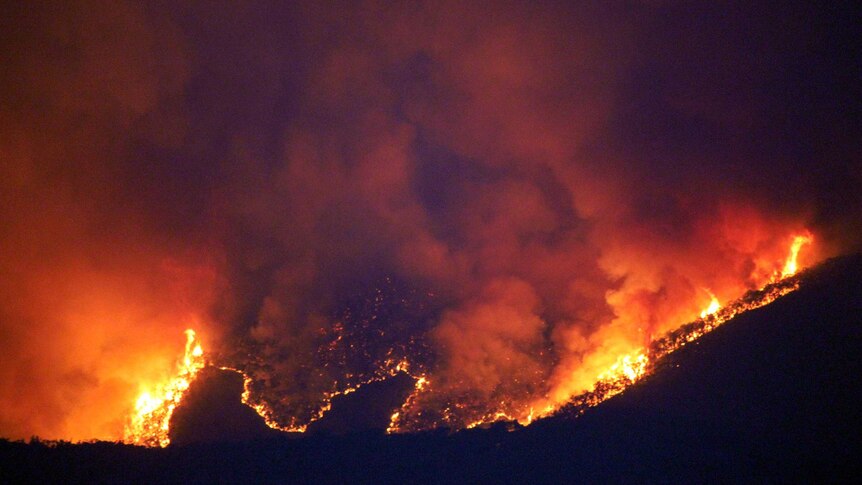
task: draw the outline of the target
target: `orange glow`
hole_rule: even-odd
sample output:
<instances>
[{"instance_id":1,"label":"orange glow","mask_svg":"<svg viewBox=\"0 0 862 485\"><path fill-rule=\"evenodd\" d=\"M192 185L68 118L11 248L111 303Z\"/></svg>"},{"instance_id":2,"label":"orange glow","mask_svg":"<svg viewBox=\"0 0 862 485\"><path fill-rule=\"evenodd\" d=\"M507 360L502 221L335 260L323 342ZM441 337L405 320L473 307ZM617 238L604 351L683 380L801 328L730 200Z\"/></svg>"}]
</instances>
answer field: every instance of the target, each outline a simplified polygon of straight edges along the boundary
<instances>
[{"instance_id":1,"label":"orange glow","mask_svg":"<svg viewBox=\"0 0 862 485\"><path fill-rule=\"evenodd\" d=\"M700 317L691 322L673 329L649 341L649 345L620 354L606 367L596 374L589 389L569 394L539 399L514 416L502 410L490 413L467 424L468 428L487 424L497 421L516 421L525 426L540 418L568 409L579 415L588 408L596 405L622 392L628 387L651 373L663 357L708 333L727 321L744 312L764 306L799 287L799 281L793 277L800 268L797 261L801 248L813 241L811 233L793 236L788 257L781 262L784 269L780 274L775 270L775 276L759 289L746 292L742 297L723 307L712 291L705 289L710 298L710 304L700 312ZM591 357L599 361L608 359L607 354L596 354ZM577 375L572 375L573 380L583 379Z\"/></svg>"},{"instance_id":2,"label":"orange glow","mask_svg":"<svg viewBox=\"0 0 862 485\"><path fill-rule=\"evenodd\" d=\"M801 247L812 242L814 238L809 234L793 236L789 255L784 264L782 275L758 290L748 292L740 298L725 307L721 306L714 294L708 291L711 301L708 307L700 313L700 318L651 341L648 351L640 349L622 356L607 370L601 373L591 390L574 397L567 404L576 408L578 414L625 390L629 386L651 372L657 362L665 356L708 333L727 321L744 312L765 306L780 297L799 288L799 281L791 277L798 271L797 258ZM552 411L542 414L548 415L562 408L558 406L552 406ZM534 417L530 416L525 421L532 421Z\"/></svg>"},{"instance_id":3,"label":"orange glow","mask_svg":"<svg viewBox=\"0 0 862 485\"><path fill-rule=\"evenodd\" d=\"M149 446L157 446L166 447L170 442L169 434L170 420L173 412L182 400L199 371L205 366L203 349L197 339L195 331L188 328L185 332L187 338L183 357L177 366L177 375L165 382L144 387L135 402L134 411L125 428L123 441L127 443Z\"/></svg>"},{"instance_id":4,"label":"orange glow","mask_svg":"<svg viewBox=\"0 0 862 485\"><path fill-rule=\"evenodd\" d=\"M170 420L174 410L181 402L200 371L207 365L204 351L193 328L185 331L187 339L183 356L178 363L176 376L167 381L144 387L136 400L133 413L129 418L125 429L123 441L132 444L154 447L164 447L170 444ZM304 432L307 427L293 424L283 426L273 419L271 409L264 403L253 400L251 390L251 377L237 369L222 366L218 369L236 372L243 376L244 384L242 402L257 412L270 428L291 432ZM325 412L321 410L320 417Z\"/></svg>"},{"instance_id":5,"label":"orange glow","mask_svg":"<svg viewBox=\"0 0 862 485\"><path fill-rule=\"evenodd\" d=\"M152 447L169 445L170 418L181 401L200 370L207 365L203 349L198 341L194 330L186 330L187 340L185 352L178 365L177 375L166 382L146 387L139 395L136 401L134 410L125 429L123 441L128 443ZM430 383L424 375L416 376L410 373L410 363L405 360L398 361L390 360L376 375L353 386L325 393L319 407L308 422L302 423L292 417L286 424L277 420L268 404L252 395L252 378L240 369L219 365L220 370L238 372L244 379L244 389L241 397L242 403L253 409L263 420L268 427L281 431L299 433L305 432L310 424L322 418L332 408L332 400L336 397L349 394L370 383L381 381L400 373L404 373L416 379L412 396L426 390ZM392 417L388 432L397 432L398 411ZM412 401L408 396L405 406Z\"/></svg>"},{"instance_id":6,"label":"orange glow","mask_svg":"<svg viewBox=\"0 0 862 485\"><path fill-rule=\"evenodd\" d=\"M696 310L689 313L691 322L668 331L639 345L611 340L602 348L586 357L571 379L572 383L542 398L529 401L506 397L497 403L497 408L484 412L474 412L482 406L453 401L445 405L431 426L447 426L455 428L472 428L502 421L528 425L537 419L572 408L576 415L623 391L652 372L658 362L666 355L711 331L740 313L763 306L799 287L798 279L793 277L800 269L798 259L801 249L814 241L810 233L793 236L786 259L774 264L773 279L758 290L753 290L723 307L711 289L703 288L711 300L699 313L699 318L695 318ZM176 376L163 383L143 387L135 403L135 410L126 427L124 441L149 446L166 446L170 442L168 434L171 414L180 402L200 369L205 365L204 352L193 330L188 329L185 353L178 363ZM280 422L266 403L252 396L252 378L243 371L225 366L220 369L239 372L245 378L242 402L256 411L270 428L293 432L305 432L310 423L320 419L330 410L335 397L352 393L367 384L387 379L401 372L415 378L414 388L400 407L391 414L387 432L396 433L417 430L411 419L430 409L421 400L431 390L431 382L425 374L413 375L409 361L389 359L381 363L381 368L370 377L350 386L325 393L317 410L306 423L292 418L286 423ZM590 381L590 385L578 389L577 382ZM472 413L472 419L463 419Z\"/></svg>"},{"instance_id":7,"label":"orange glow","mask_svg":"<svg viewBox=\"0 0 862 485\"><path fill-rule=\"evenodd\" d=\"M797 259L801 248L805 245L811 244L813 241L813 236L809 233L802 235L798 235L794 237L791 245L790 252L781 273L782 278L795 274L798 269Z\"/></svg>"},{"instance_id":8,"label":"orange glow","mask_svg":"<svg viewBox=\"0 0 862 485\"><path fill-rule=\"evenodd\" d=\"M619 357L616 363L612 365L609 369L603 372L597 377L597 381L617 381L623 379L633 383L643 376L646 370L649 360L643 349L639 349L631 354L629 354Z\"/></svg>"},{"instance_id":9,"label":"orange glow","mask_svg":"<svg viewBox=\"0 0 862 485\"><path fill-rule=\"evenodd\" d=\"M708 290L705 290L709 295L711 299L709 306L703 310L700 314L700 318L705 318L709 315L716 313L721 307L720 303L714 294Z\"/></svg>"},{"instance_id":10,"label":"orange glow","mask_svg":"<svg viewBox=\"0 0 862 485\"><path fill-rule=\"evenodd\" d=\"M515 1L491 15L474 1L435 10L430 23L424 8L366 9L360 1L333 8L288 8L279 24L260 30L257 8L224 13L225 22L197 12L136 6L137 2L105 2L100 8L26 9L2 37L13 49L4 58L0 146L0 439L118 440L163 447L174 408L191 404L200 383L219 367L240 373L227 379L270 428L294 432L360 424L334 416L378 387L393 404L379 417L391 433L482 425L502 419L532 423L584 394L642 379L656 363L655 342L700 319L684 342L713 327L740 296L788 279L821 260L859 250L862 206L856 199L854 136L810 141L810 149L798 150L793 136L810 134L800 113L781 126L766 122L780 98L763 94L765 82L809 87L785 69L749 69L735 96L724 96L726 79L712 79L701 65L733 63L736 43L709 60L653 31L660 23L638 18L666 13L660 8L541 8ZM683 75L699 87L693 90L628 89L643 68L661 79ZM778 65L794 65L793 49L765 41ZM647 107L664 121L645 130L630 121L645 115ZM848 125L819 99L803 109L836 115L834 126ZM693 117L709 129L675 130L679 121ZM743 125L757 126L757 136L739 136ZM393 380L341 399L370 382ZM648 54L668 50L669 63Z\"/></svg>"},{"instance_id":11,"label":"orange glow","mask_svg":"<svg viewBox=\"0 0 862 485\"><path fill-rule=\"evenodd\" d=\"M414 389L399 409L392 414L390 418L390 422L386 430L387 433L396 433L401 431L399 427L402 413L413 405L418 395L426 389L430 384L430 383L425 376L419 376L414 383Z\"/></svg>"}]
</instances>

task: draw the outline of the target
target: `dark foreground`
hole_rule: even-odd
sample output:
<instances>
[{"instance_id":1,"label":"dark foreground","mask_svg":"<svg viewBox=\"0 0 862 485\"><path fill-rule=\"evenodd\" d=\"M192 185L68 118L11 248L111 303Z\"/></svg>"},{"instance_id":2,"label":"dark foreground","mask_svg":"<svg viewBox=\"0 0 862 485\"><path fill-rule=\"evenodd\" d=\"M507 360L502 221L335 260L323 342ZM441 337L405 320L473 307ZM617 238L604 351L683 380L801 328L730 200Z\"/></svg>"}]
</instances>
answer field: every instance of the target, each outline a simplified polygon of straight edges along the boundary
<instances>
[{"instance_id":1,"label":"dark foreground","mask_svg":"<svg viewBox=\"0 0 862 485\"><path fill-rule=\"evenodd\" d=\"M298 439L281 436L239 443L201 444L150 449L110 443L52 444L0 441L0 483L95 482L148 483L374 482L469 482L565 483L648 482L697 483L708 482L775 482L848 481L859 475L862 425L862 361L862 255L830 262L805 277L802 288L764 308L746 313L670 356L660 372L575 420L554 417L511 432L504 425L452 434L443 431L414 435L388 436L376 431L337 436L316 435Z\"/></svg>"}]
</instances>

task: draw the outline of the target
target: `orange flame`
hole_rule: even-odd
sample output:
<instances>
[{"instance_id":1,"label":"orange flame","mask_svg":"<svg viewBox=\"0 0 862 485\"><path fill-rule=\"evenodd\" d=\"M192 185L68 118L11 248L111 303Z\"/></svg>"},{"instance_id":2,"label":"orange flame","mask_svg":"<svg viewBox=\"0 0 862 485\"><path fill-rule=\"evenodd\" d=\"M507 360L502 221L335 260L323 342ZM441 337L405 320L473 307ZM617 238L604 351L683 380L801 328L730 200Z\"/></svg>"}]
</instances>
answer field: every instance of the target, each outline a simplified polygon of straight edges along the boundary
<instances>
[{"instance_id":1,"label":"orange flame","mask_svg":"<svg viewBox=\"0 0 862 485\"><path fill-rule=\"evenodd\" d=\"M646 370L649 359L642 348L635 351L636 352L619 357L616 363L612 365L609 369L603 372L597 377L597 381L616 381L622 379L628 380L629 382L633 383L643 376Z\"/></svg>"},{"instance_id":2,"label":"orange flame","mask_svg":"<svg viewBox=\"0 0 862 485\"><path fill-rule=\"evenodd\" d=\"M700 318L705 318L709 315L716 313L721 307L720 303L716 297L712 292L707 289L704 290L709 294L711 300L709 306L703 310L700 314Z\"/></svg>"},{"instance_id":3,"label":"orange flame","mask_svg":"<svg viewBox=\"0 0 862 485\"><path fill-rule=\"evenodd\" d=\"M155 385L145 389L139 394L135 404L135 409L125 428L123 442L153 447L164 447L170 444L170 422L173 412L182 400L201 369L207 365L203 349L198 340L194 330L188 328L185 332L187 338L184 355L178 364L177 375L166 382ZM306 427L294 425L282 426L273 418L271 409L264 402L255 402L251 395L251 378L240 370L222 366L218 369L238 372L244 378L244 388L241 401L258 413L269 428L292 432L304 432Z\"/></svg>"},{"instance_id":4,"label":"orange flame","mask_svg":"<svg viewBox=\"0 0 862 485\"><path fill-rule=\"evenodd\" d=\"M386 430L387 433L395 433L400 432L400 420L402 413L413 405L418 395L426 389L430 384L430 382L424 375L417 378L414 384L414 389L399 409L392 414L390 418L390 422Z\"/></svg>"},{"instance_id":5,"label":"orange flame","mask_svg":"<svg viewBox=\"0 0 862 485\"><path fill-rule=\"evenodd\" d=\"M135 402L134 411L125 428L123 442L140 445L165 447L170 443L169 432L170 420L174 410L180 403L197 374L205 365L203 349L197 340L195 331L188 328L185 332L187 338L184 356L178 364L177 375L167 381L142 390Z\"/></svg>"},{"instance_id":6,"label":"orange flame","mask_svg":"<svg viewBox=\"0 0 862 485\"><path fill-rule=\"evenodd\" d=\"M812 243L813 235L807 234L794 236L781 276L757 291L748 293L742 298L733 302L726 308L721 306L715 295L707 290L711 298L710 305L700 313L700 319L667 334L651 343L650 352L652 359L643 353L643 349L639 349L635 353L622 356L609 370L599 375L597 382L592 391L585 394L586 398L582 403L587 407L593 406L625 390L625 388L645 376L652 370L654 362L711 331L727 321L744 312L765 306L780 297L799 288L799 282L789 280L798 270L797 257L802 246Z\"/></svg>"},{"instance_id":7,"label":"orange flame","mask_svg":"<svg viewBox=\"0 0 862 485\"><path fill-rule=\"evenodd\" d=\"M170 420L173 412L183 399L200 370L207 365L203 349L198 341L194 330L186 329L187 340L184 355L177 365L178 369L176 376L163 383L147 387L139 394L132 414L125 428L123 442L152 447L164 447L169 445ZM402 372L415 378L414 395L427 388L429 382L424 375L415 376L409 371L410 365L407 360L398 361L388 360L385 365L376 375L351 387L326 393L320 407L308 422L303 424L292 418L288 424L280 424L274 417L271 408L264 402L254 398L252 394L252 378L240 369L220 365L218 369L240 373L245 383L241 401L260 415L268 427L285 432L305 432L309 424L322 418L332 408L332 399L338 396L349 394L370 383L380 381ZM392 417L389 431L397 431L397 411ZM405 405L412 401L409 397Z\"/></svg>"},{"instance_id":8,"label":"orange flame","mask_svg":"<svg viewBox=\"0 0 862 485\"><path fill-rule=\"evenodd\" d=\"M407 374L415 379L414 390L405 402L401 409L409 405L418 393L426 389L431 384L424 375L415 375L410 370L410 363L405 359L398 361L387 359L376 374L354 385L341 389L325 393L319 407L307 422L303 423L292 417L287 424L282 424L274 418L272 410L265 402L254 399L251 394L252 379L243 371L228 367L219 367L220 369L234 371L240 373L244 379L244 391L242 397L242 402L253 409L261 416L268 427L285 432L306 432L310 424L323 418L332 408L332 400L337 397L351 394L367 384L382 381L399 373ZM397 410L391 417L387 432L398 432L398 422L399 414Z\"/></svg>"},{"instance_id":9,"label":"orange flame","mask_svg":"<svg viewBox=\"0 0 862 485\"><path fill-rule=\"evenodd\" d=\"M811 244L813 241L813 236L809 233L802 235L798 235L794 237L791 245L790 252L783 269L781 273L781 279L792 275L796 273L798 269L798 265L797 261L800 249L805 245Z\"/></svg>"},{"instance_id":10,"label":"orange flame","mask_svg":"<svg viewBox=\"0 0 862 485\"><path fill-rule=\"evenodd\" d=\"M813 242L813 236L808 232L793 237L788 255L780 271L774 271L772 280L759 290L749 292L741 298L723 307L711 290L704 288L711 301L700 313L700 318L652 340L647 347L640 347L618 356L611 365L597 374L592 389L574 396L541 399L524 408L503 400L499 408L467 423L465 427L470 428L502 421L517 421L524 426L566 408L574 407L578 414L621 392L650 373L664 356L693 341L743 312L763 306L798 288L798 280L791 278L800 268L798 260L801 249ZM177 375L166 382L143 390L136 401L135 410L126 427L124 441L147 446L166 446L171 442L168 435L171 415L182 399L200 369L205 366L204 353L194 331L190 329L185 331L187 338L184 356L178 364ZM414 388L400 408L391 415L387 433L405 432L402 421L418 401L419 396L432 386L425 374L414 375L407 360L387 360L373 376L352 386L326 393L318 410L307 423L299 423L294 420L285 425L279 423L266 403L252 397L252 379L243 371L227 367L218 368L240 373L244 379L242 402L256 411L269 427L283 431L304 432L309 424L323 417L331 408L332 398L354 392L365 384L386 379L402 372L415 378ZM444 422L449 422L449 407L442 412Z\"/></svg>"},{"instance_id":11,"label":"orange flame","mask_svg":"<svg viewBox=\"0 0 862 485\"><path fill-rule=\"evenodd\" d=\"M287 425L282 425L273 417L273 413L270 407L264 401L255 400L252 396L252 378L247 374L241 370L224 366L219 367L219 369L235 372L239 374L243 377L244 386L241 398L242 403L254 410L262 419L269 428L287 432L294 432L301 433L306 431L307 425L298 425L293 421Z\"/></svg>"},{"instance_id":12,"label":"orange flame","mask_svg":"<svg viewBox=\"0 0 862 485\"><path fill-rule=\"evenodd\" d=\"M709 305L700 313L700 318L651 341L649 349L640 348L617 357L615 363L597 375L595 383L590 390L563 400L554 400L549 405L547 397L536 402L517 421L526 426L536 419L553 414L567 407L574 407L578 416L587 408L594 406L622 392L628 387L652 372L657 362L667 355L713 330L725 322L744 312L765 306L780 297L799 288L799 281L791 277L799 271L798 258L801 247L813 243L813 237L807 230L805 234L794 236L781 273L776 272L772 280L759 290L748 292L741 298L724 307L710 290L705 289L711 298ZM501 420L514 420L508 414L499 412L492 413L473 423L469 427ZM537 405L543 411L535 413Z\"/></svg>"}]
</instances>

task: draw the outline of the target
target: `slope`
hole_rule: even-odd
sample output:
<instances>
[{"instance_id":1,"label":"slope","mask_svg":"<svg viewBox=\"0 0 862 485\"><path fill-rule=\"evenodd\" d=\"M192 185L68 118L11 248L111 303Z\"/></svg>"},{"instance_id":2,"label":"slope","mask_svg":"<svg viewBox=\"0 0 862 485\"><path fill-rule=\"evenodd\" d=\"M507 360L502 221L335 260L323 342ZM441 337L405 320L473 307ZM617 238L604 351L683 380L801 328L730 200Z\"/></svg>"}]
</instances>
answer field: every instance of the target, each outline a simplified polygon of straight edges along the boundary
<instances>
[{"instance_id":1,"label":"slope","mask_svg":"<svg viewBox=\"0 0 862 485\"><path fill-rule=\"evenodd\" d=\"M281 437L238 443L216 443L149 449L104 443L47 445L0 442L0 477L3 481L240 482L460 482L560 483L752 481L759 482L806 482L857 476L859 471L862 388L860 384L862 337L862 254L828 262L803 275L800 289L767 306L739 316L667 357L653 375L577 418L551 417L523 429L508 423L451 434L445 431L389 436L374 431L335 436L323 434L296 439Z\"/></svg>"}]
</instances>

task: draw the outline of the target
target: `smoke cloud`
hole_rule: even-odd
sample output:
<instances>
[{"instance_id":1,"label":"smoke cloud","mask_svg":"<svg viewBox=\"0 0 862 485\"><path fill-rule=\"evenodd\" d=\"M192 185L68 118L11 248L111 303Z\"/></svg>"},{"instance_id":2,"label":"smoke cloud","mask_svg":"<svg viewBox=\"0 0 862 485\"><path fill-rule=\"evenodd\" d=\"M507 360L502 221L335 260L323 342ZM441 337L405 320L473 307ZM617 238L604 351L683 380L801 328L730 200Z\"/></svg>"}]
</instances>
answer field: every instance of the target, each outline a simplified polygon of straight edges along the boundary
<instances>
[{"instance_id":1,"label":"smoke cloud","mask_svg":"<svg viewBox=\"0 0 862 485\"><path fill-rule=\"evenodd\" d=\"M170 371L185 328L194 326L221 362L247 370L282 422L308 422L322 397L406 358L433 383L420 405L454 427L498 409L519 414L540 403L559 403L585 388L615 357L696 316L714 293L723 303L765 280L786 255L791 237L808 228L817 239L803 263L859 249L860 222L859 67L843 46L856 36L852 12L828 12L811 5L783 5L773 11L743 3L721 7L670 1L534 5L529 2L340 3L216 2L176 7L172 2L90 2L5 5L0 12L0 255L0 436L117 439L139 385Z\"/></svg>"}]
</instances>

